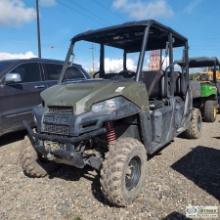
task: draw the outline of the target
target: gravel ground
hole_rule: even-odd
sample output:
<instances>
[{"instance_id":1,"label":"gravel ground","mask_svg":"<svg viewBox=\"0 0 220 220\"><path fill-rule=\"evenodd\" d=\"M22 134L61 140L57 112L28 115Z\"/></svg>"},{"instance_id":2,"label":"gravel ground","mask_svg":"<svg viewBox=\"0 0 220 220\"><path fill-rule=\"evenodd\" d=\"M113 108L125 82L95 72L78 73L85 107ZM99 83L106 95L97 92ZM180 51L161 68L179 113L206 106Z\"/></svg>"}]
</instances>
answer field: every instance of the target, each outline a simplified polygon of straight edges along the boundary
<instances>
[{"instance_id":1,"label":"gravel ground","mask_svg":"<svg viewBox=\"0 0 220 220\"><path fill-rule=\"evenodd\" d=\"M172 219L185 219L185 209L189 204L196 205L215 205L219 206L220 194L220 130L219 117L216 123L209 124L204 122L202 136L199 140L189 140L178 138L172 143L150 159L147 164L147 176L145 180L145 185L140 195L134 203L126 208L117 208L107 205L99 190L99 183L95 173L87 170L79 170L69 167L64 166L55 172L52 176L41 179L32 179L25 176L22 172L19 162L19 152L22 147L21 134L10 134L0 139L0 220L9 219L20 219L24 220L37 219L90 220L107 219L111 220L116 219L147 219L152 220L161 219L165 220Z\"/></svg>"}]
</instances>

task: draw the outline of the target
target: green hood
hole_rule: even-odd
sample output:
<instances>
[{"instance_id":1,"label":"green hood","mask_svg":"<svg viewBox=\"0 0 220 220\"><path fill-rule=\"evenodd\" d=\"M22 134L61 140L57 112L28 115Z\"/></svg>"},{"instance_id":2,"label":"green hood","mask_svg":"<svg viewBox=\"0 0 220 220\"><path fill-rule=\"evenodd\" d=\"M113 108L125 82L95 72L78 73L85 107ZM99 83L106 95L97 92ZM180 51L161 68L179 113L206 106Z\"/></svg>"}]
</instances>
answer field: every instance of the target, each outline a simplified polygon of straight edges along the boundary
<instances>
[{"instance_id":1,"label":"green hood","mask_svg":"<svg viewBox=\"0 0 220 220\"><path fill-rule=\"evenodd\" d=\"M202 97L208 97L213 95L217 95L217 89L215 85L213 83L209 82L200 82L200 92Z\"/></svg>"},{"instance_id":2,"label":"green hood","mask_svg":"<svg viewBox=\"0 0 220 220\"><path fill-rule=\"evenodd\" d=\"M41 93L42 98L47 106L71 106L75 109L75 114L79 114L90 110L92 105L95 103L109 99L118 96L123 96L141 108L146 110L148 106L148 98L146 89L143 83L138 83L134 81L123 81L101 80L86 80L84 81L77 82L66 84L59 84L52 87L48 89ZM143 97L147 98L143 100Z\"/></svg>"}]
</instances>

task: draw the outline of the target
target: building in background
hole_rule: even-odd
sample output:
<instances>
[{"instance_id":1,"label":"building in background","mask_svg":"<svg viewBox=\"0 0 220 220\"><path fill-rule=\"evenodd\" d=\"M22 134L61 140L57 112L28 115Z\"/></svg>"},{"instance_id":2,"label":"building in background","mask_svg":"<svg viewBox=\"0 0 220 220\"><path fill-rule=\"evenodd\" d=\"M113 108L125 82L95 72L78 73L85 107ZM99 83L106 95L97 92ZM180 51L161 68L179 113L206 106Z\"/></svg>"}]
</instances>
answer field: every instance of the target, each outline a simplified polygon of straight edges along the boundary
<instances>
[{"instance_id":1,"label":"building in background","mask_svg":"<svg viewBox=\"0 0 220 220\"><path fill-rule=\"evenodd\" d=\"M153 50L155 51L151 51L150 55L150 59L149 66L148 65L149 70L159 70L160 68L161 63L160 58L161 57L160 54L160 50Z\"/></svg>"},{"instance_id":2,"label":"building in background","mask_svg":"<svg viewBox=\"0 0 220 220\"><path fill-rule=\"evenodd\" d=\"M214 73L210 70L209 69L208 74L209 78L212 78L213 74ZM217 80L220 80L220 71L218 71L217 70L216 75Z\"/></svg>"}]
</instances>

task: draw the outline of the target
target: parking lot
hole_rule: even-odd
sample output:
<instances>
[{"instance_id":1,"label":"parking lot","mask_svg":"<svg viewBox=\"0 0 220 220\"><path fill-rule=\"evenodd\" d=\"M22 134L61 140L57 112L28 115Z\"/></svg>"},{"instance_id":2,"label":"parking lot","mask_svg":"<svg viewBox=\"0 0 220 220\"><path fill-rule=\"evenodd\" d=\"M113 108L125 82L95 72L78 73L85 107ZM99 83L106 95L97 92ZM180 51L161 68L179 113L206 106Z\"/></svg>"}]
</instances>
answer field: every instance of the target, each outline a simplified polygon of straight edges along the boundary
<instances>
[{"instance_id":1,"label":"parking lot","mask_svg":"<svg viewBox=\"0 0 220 220\"><path fill-rule=\"evenodd\" d=\"M118 208L109 206L100 192L98 179L95 172L87 170L80 171L70 167L61 167L49 177L41 179L32 179L25 176L22 171L19 162L19 152L22 147L22 133L16 133L5 136L0 139L0 199L0 219L77 219L157 219L184 219L186 206L190 205L219 205L220 193L219 187L220 177L220 147L219 143L220 135L219 125L220 116L215 123L203 123L202 137L197 140L187 140L182 138L178 138L149 160L147 164L147 175L142 193L134 203L126 208Z\"/></svg>"}]
</instances>

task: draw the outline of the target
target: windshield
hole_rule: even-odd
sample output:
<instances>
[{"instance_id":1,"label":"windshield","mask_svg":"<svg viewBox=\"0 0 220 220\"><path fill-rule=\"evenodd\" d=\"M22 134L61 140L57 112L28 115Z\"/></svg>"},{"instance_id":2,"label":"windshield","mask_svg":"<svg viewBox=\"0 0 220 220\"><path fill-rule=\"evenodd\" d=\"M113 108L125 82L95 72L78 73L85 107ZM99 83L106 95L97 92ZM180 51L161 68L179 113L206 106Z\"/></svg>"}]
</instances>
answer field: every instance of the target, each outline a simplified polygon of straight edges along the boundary
<instances>
[{"instance_id":1,"label":"windshield","mask_svg":"<svg viewBox=\"0 0 220 220\"><path fill-rule=\"evenodd\" d=\"M71 56L69 57L67 70L72 63L74 58L74 63L78 63L83 64L83 68L88 72L91 78L97 78L113 80L135 80L138 61L140 55L140 51L136 52L126 52L125 50L118 48L106 45L104 47L102 52L101 49L101 45L97 43L93 43L86 41L79 41L74 44L74 48L71 52ZM65 81L67 73L65 69L65 73L61 81Z\"/></svg>"}]
</instances>

